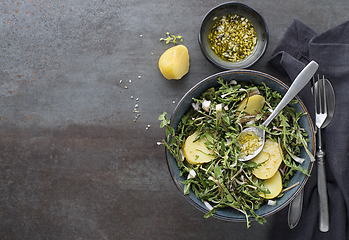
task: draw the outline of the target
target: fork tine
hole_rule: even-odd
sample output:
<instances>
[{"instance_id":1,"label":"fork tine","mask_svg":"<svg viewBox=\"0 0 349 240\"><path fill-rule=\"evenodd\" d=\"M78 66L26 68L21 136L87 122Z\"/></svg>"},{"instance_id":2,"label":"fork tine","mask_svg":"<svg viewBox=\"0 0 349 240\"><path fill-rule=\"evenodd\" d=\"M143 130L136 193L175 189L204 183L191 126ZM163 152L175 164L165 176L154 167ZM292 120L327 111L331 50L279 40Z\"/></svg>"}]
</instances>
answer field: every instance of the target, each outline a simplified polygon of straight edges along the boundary
<instances>
[{"instance_id":1,"label":"fork tine","mask_svg":"<svg viewBox=\"0 0 349 240\"><path fill-rule=\"evenodd\" d=\"M322 91L323 85L323 81L321 80L319 75L316 77L318 77L317 86L317 90L318 106L318 111L316 111L320 114L324 112L322 112L323 110L323 100L322 95L323 89Z\"/></svg>"},{"instance_id":2,"label":"fork tine","mask_svg":"<svg viewBox=\"0 0 349 240\"><path fill-rule=\"evenodd\" d=\"M314 89L313 93L314 97L314 101L316 124L316 125L319 129L325 121L327 117L327 109L326 84L324 75L321 79L319 75L318 74L317 79L318 80L314 83Z\"/></svg>"},{"instance_id":3,"label":"fork tine","mask_svg":"<svg viewBox=\"0 0 349 240\"><path fill-rule=\"evenodd\" d=\"M327 114L327 97L326 88L326 84L324 75L322 76L323 92L322 94L323 98L323 113Z\"/></svg>"},{"instance_id":4,"label":"fork tine","mask_svg":"<svg viewBox=\"0 0 349 240\"><path fill-rule=\"evenodd\" d=\"M312 79L312 90L314 103L315 113L317 113L317 89L315 81L315 76L313 76Z\"/></svg>"},{"instance_id":5,"label":"fork tine","mask_svg":"<svg viewBox=\"0 0 349 240\"><path fill-rule=\"evenodd\" d=\"M326 94L326 90L325 79L323 75L321 79L319 75L318 74L317 91L317 99L318 101L317 112L321 114L322 113L327 113Z\"/></svg>"}]
</instances>

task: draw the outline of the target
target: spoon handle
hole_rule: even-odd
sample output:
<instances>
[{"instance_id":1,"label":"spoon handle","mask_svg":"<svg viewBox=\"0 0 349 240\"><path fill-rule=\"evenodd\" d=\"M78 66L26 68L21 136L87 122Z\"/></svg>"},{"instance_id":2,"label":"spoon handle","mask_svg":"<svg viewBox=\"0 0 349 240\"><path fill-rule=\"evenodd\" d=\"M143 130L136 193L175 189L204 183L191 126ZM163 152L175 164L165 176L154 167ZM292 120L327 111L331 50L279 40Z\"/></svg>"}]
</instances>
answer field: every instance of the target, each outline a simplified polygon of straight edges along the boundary
<instances>
[{"instance_id":1,"label":"spoon handle","mask_svg":"<svg viewBox=\"0 0 349 240\"><path fill-rule=\"evenodd\" d=\"M292 201L289 206L288 217L288 224L290 229L292 229L296 227L300 219L303 207L304 189L302 189L296 197Z\"/></svg>"},{"instance_id":2,"label":"spoon handle","mask_svg":"<svg viewBox=\"0 0 349 240\"><path fill-rule=\"evenodd\" d=\"M309 81L313 76L317 70L319 65L314 61L311 61L298 75L291 85L290 87L280 102L269 117L267 118L263 124L266 128L268 126L270 122L274 119L283 108L292 100Z\"/></svg>"}]
</instances>

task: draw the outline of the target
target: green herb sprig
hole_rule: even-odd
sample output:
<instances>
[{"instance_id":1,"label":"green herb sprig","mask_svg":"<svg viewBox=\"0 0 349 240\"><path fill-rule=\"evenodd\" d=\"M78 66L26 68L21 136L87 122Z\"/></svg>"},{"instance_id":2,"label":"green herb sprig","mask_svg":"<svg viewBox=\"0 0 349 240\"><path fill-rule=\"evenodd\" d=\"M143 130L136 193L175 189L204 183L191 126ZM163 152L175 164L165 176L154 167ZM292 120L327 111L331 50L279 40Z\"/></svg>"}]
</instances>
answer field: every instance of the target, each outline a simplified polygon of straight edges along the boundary
<instances>
[{"instance_id":1,"label":"green herb sprig","mask_svg":"<svg viewBox=\"0 0 349 240\"><path fill-rule=\"evenodd\" d=\"M165 41L166 44L168 44L172 42L172 43L176 45L179 42L177 41L183 42L183 39L181 35L172 35L168 32L166 32L166 38L160 38L160 41Z\"/></svg>"}]
</instances>

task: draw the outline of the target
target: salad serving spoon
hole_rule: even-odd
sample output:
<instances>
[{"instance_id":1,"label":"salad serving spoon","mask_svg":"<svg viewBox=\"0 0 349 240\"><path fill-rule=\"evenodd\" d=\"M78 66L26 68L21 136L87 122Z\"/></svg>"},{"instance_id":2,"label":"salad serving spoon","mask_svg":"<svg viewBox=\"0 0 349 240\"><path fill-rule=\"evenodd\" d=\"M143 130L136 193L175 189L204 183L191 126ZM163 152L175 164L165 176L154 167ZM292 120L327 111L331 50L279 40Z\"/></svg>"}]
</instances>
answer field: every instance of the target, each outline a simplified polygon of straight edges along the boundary
<instances>
[{"instance_id":1,"label":"salad serving spoon","mask_svg":"<svg viewBox=\"0 0 349 240\"><path fill-rule=\"evenodd\" d=\"M285 106L300 92L313 76L317 70L319 65L315 61L311 61L298 75L293 82L284 96L280 102L266 120L262 124L263 127L266 128ZM264 128L251 126L246 128L241 132L241 137L245 133L254 133L257 137L261 139L261 144L253 153L240 158L239 161L246 161L250 160L259 154L263 148L265 141L265 132Z\"/></svg>"}]
</instances>

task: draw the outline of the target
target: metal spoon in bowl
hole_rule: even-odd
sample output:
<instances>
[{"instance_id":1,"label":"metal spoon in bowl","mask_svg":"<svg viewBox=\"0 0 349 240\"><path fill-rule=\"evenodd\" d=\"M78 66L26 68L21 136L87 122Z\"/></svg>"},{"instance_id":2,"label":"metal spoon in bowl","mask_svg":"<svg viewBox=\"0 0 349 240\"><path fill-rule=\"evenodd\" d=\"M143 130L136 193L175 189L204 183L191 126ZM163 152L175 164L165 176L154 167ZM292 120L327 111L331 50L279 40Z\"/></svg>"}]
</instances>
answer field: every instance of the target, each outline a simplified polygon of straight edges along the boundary
<instances>
[{"instance_id":1,"label":"metal spoon in bowl","mask_svg":"<svg viewBox=\"0 0 349 240\"><path fill-rule=\"evenodd\" d=\"M303 88L313 76L318 69L318 65L315 61L311 61L298 75L291 85L290 87L280 102L269 117L265 121L262 126L266 128L269 124L279 113ZM264 128L251 126L246 128L241 132L241 137L245 133L251 132L255 134L259 138L260 138L262 143L253 153L243 157L238 160L243 161L247 161L253 158L260 153L264 145L265 141L265 132Z\"/></svg>"}]
</instances>

